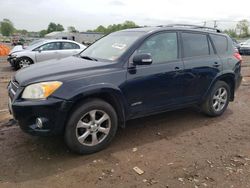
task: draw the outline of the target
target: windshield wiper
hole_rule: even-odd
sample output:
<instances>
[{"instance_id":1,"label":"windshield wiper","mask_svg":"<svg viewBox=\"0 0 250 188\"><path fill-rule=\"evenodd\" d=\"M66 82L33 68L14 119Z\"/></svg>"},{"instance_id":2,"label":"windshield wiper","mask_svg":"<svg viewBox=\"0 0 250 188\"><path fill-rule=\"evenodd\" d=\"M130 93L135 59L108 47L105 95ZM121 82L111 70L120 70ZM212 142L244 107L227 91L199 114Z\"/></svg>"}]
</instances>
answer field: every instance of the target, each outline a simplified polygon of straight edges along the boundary
<instances>
[{"instance_id":1,"label":"windshield wiper","mask_svg":"<svg viewBox=\"0 0 250 188\"><path fill-rule=\"evenodd\" d=\"M88 56L80 56L81 58L93 61L98 61L98 60L92 57Z\"/></svg>"}]
</instances>

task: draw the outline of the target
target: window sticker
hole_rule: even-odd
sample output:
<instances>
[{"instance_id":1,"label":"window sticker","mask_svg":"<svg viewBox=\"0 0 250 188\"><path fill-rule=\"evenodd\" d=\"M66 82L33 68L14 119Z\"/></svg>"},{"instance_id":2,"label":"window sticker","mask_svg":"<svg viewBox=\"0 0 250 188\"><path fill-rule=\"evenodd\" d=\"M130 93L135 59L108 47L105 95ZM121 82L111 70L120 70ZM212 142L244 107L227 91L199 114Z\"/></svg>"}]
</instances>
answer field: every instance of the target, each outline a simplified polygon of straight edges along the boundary
<instances>
[{"instance_id":1,"label":"window sticker","mask_svg":"<svg viewBox=\"0 0 250 188\"><path fill-rule=\"evenodd\" d=\"M114 48L118 48L116 49L123 50L125 48L126 48L127 45L125 44L115 43L111 46Z\"/></svg>"}]
</instances>

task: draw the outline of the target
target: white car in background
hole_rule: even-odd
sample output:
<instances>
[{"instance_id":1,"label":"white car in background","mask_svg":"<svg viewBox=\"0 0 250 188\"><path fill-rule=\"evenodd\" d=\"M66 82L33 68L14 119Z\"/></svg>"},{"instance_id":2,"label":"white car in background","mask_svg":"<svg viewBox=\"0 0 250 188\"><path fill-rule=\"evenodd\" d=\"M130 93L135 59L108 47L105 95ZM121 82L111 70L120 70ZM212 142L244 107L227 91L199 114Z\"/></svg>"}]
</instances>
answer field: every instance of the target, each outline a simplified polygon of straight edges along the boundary
<instances>
[{"instance_id":1,"label":"white car in background","mask_svg":"<svg viewBox=\"0 0 250 188\"><path fill-rule=\"evenodd\" d=\"M50 40L45 39L43 40L34 41L30 46L28 46L25 48L18 46L15 47L10 53L8 57L8 60L12 67L16 69L22 68L30 65L36 63L46 61L52 59L59 59L74 55L79 53L86 48L86 46L71 40L56 39Z\"/></svg>"},{"instance_id":2,"label":"white car in background","mask_svg":"<svg viewBox=\"0 0 250 188\"><path fill-rule=\"evenodd\" d=\"M246 41L241 43L240 45L239 52L241 55L250 55L250 39L246 40Z\"/></svg>"}]
</instances>

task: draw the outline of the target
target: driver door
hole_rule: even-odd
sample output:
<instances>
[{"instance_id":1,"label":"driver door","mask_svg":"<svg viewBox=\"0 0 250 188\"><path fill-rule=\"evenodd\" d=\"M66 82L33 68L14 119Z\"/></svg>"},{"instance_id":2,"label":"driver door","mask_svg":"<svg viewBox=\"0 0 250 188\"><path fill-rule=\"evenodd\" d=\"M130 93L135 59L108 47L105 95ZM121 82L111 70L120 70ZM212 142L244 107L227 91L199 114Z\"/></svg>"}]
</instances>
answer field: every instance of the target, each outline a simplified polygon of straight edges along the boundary
<instances>
[{"instance_id":1,"label":"driver door","mask_svg":"<svg viewBox=\"0 0 250 188\"><path fill-rule=\"evenodd\" d=\"M52 59L59 59L60 57L60 53L61 43L59 42L52 42L44 44L35 50L36 51L35 53L36 61L39 62L40 62Z\"/></svg>"},{"instance_id":2,"label":"driver door","mask_svg":"<svg viewBox=\"0 0 250 188\"><path fill-rule=\"evenodd\" d=\"M143 54L147 53L151 54L153 61L152 65L143 65L131 66L128 69L126 87L125 85L124 91L130 107L130 112L133 117L144 115L164 110L180 104L182 103L183 85L183 62L179 57L179 53L178 36L176 32L162 32L154 35L149 38L136 50L134 54ZM130 65L133 63L130 61Z\"/></svg>"}]
</instances>

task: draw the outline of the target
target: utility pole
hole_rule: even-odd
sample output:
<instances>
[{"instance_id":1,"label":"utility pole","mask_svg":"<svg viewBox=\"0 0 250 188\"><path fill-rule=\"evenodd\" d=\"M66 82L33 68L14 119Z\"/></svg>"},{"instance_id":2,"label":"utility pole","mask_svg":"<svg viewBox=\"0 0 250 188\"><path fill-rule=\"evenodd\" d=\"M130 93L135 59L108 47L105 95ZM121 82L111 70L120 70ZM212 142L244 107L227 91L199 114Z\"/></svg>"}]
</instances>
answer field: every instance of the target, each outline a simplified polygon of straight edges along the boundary
<instances>
[{"instance_id":1,"label":"utility pole","mask_svg":"<svg viewBox=\"0 0 250 188\"><path fill-rule=\"evenodd\" d=\"M215 28L219 27L217 25L217 20L214 20L214 28Z\"/></svg>"}]
</instances>

